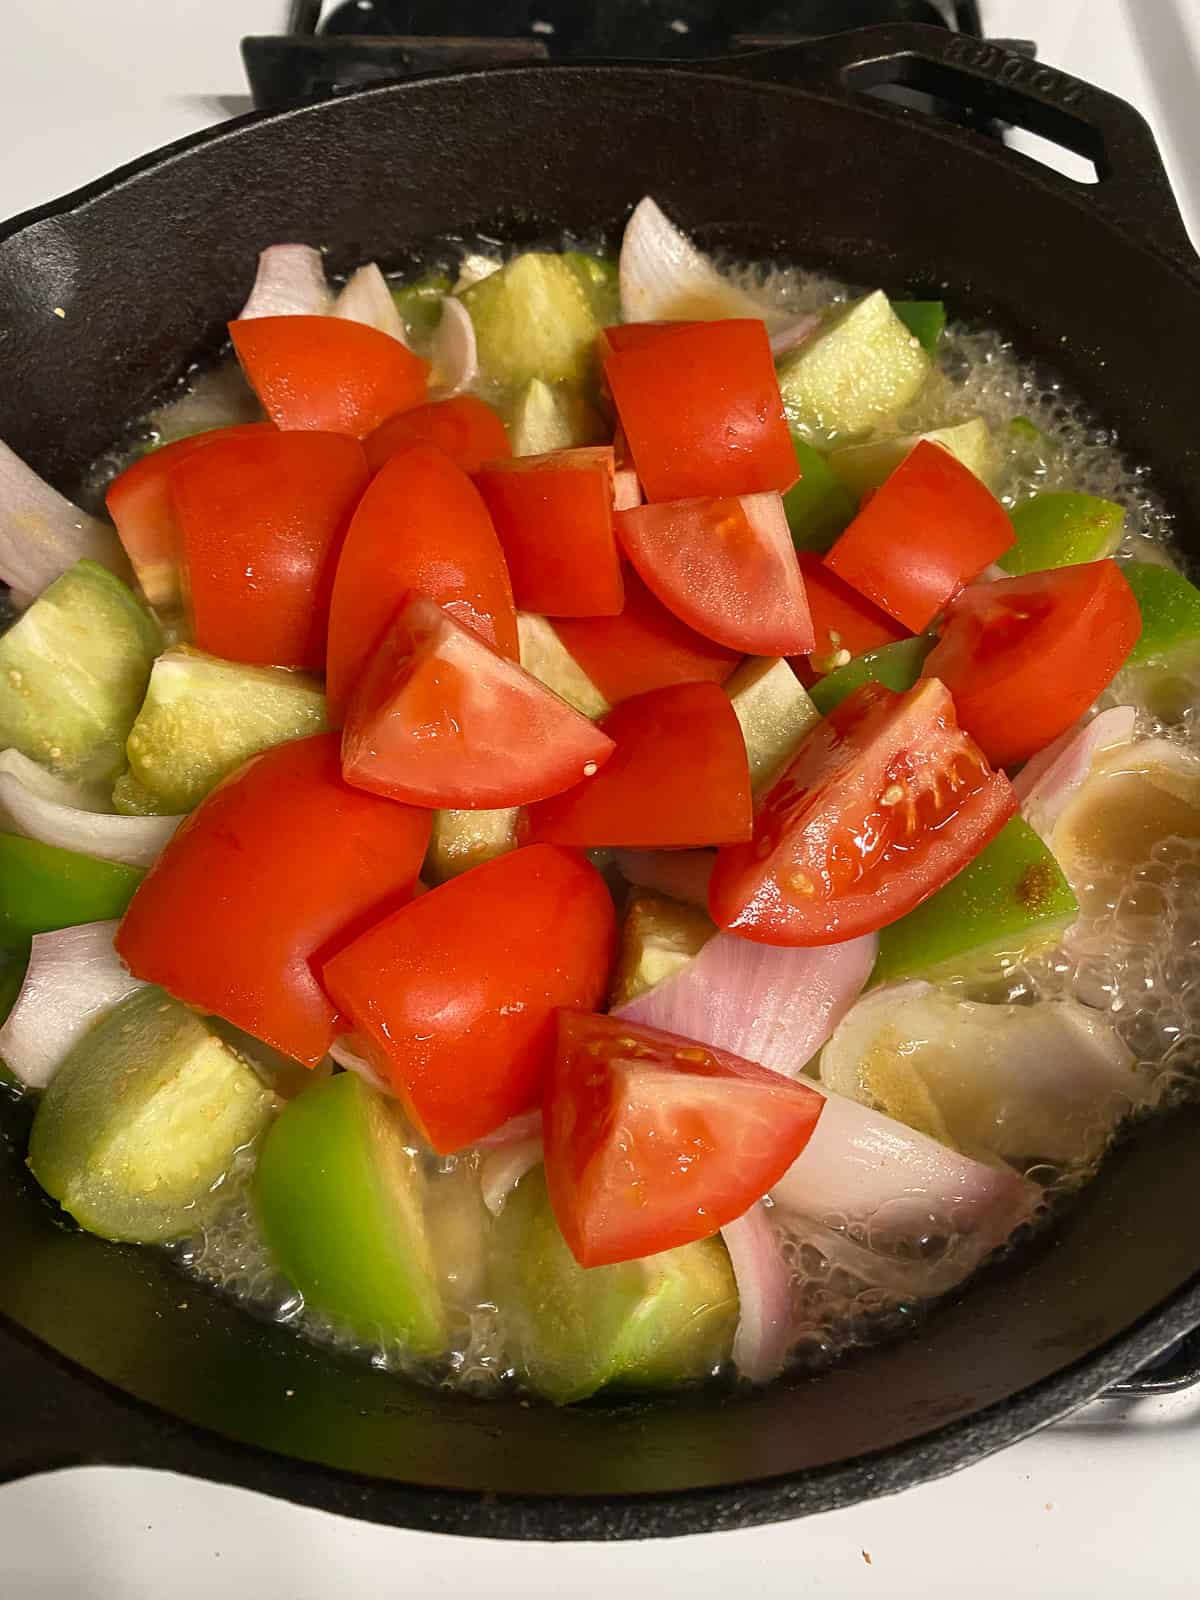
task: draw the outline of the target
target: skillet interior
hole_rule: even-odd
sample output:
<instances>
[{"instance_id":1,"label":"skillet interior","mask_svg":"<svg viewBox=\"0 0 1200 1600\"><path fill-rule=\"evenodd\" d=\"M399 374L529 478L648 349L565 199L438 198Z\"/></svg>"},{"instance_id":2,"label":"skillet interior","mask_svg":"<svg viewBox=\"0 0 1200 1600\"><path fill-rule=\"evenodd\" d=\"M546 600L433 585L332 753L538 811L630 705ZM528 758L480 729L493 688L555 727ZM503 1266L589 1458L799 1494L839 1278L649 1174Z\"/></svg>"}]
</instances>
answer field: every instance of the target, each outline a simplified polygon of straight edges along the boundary
<instances>
[{"instance_id":1,"label":"skillet interior","mask_svg":"<svg viewBox=\"0 0 1200 1600\"><path fill-rule=\"evenodd\" d=\"M1089 196L986 144L870 102L661 69L513 70L378 90L221 132L0 237L0 434L52 480L65 484L180 370L181 357L214 345L242 299L260 247L290 237L326 244L335 270L373 257L387 263L464 224L517 239L616 228L639 195L652 192L682 224L747 256L779 255L898 292L942 292L963 315L1000 326L1058 371L1153 469L1190 552L1197 553L1200 469L1191 380L1200 363L1200 297L1195 279L1135 225L1120 229ZM18 1338L0 1346L0 1376L17 1417L0 1442L0 1473L97 1458L174 1466L381 1520L515 1537L620 1537L734 1526L838 1505L946 1471L1019 1436L1132 1370L1200 1318L1200 1252L1193 1169L1200 1113L1187 1113L1148 1131L1117 1156L1056 1234L937 1314L916 1338L864 1353L818 1381L797 1381L749 1398L688 1397L658 1404L557 1411L429 1393L334 1361L185 1284L154 1254L106 1246L64 1229L24 1173L20 1135L0 1146L0 1309L14 1325L114 1388L86 1385Z\"/></svg>"}]
</instances>

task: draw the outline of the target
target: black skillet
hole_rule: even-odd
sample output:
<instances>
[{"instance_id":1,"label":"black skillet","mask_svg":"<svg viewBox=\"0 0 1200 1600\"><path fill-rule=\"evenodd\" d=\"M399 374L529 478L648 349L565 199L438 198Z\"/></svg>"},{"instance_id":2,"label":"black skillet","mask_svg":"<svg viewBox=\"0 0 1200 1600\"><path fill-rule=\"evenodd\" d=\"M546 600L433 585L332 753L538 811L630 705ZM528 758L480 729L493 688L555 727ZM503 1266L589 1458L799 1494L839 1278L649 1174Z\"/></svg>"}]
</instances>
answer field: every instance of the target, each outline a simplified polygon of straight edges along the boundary
<instances>
[{"instance_id":1,"label":"black skillet","mask_svg":"<svg viewBox=\"0 0 1200 1600\"><path fill-rule=\"evenodd\" d=\"M247 118L173 147L0 230L0 434L51 480L65 485L198 352L215 346L246 292L260 247L291 238L326 244L334 270L371 258L399 264L440 234L476 228L518 241L617 230L634 200L648 192L705 242L806 263L908 295L945 294L957 313L1002 327L1093 405L1135 460L1149 462L1191 552L1200 540L1200 438L1194 380L1200 368L1200 275L1147 127L1128 105L1058 72L946 31L894 28L835 37L715 69L561 65L518 67L379 88L278 115ZM0 1476L92 1461L172 1468L382 1522L504 1537L609 1538L686 1533L793 1517L893 1491L964 1465L1054 1420L1140 1368L1200 1322L1200 1237L1195 1172L1200 1110L1148 1128L1118 1153L1053 1235L988 1275L909 1338L860 1354L821 1378L783 1382L766 1392L556 1410L428 1392L331 1358L184 1282L157 1253L107 1246L65 1227L25 1174L20 1116L5 1109L0 1187ZM1083 187L996 145L869 96L874 86L899 83L1036 131L1094 161L1100 181Z\"/></svg>"}]
</instances>

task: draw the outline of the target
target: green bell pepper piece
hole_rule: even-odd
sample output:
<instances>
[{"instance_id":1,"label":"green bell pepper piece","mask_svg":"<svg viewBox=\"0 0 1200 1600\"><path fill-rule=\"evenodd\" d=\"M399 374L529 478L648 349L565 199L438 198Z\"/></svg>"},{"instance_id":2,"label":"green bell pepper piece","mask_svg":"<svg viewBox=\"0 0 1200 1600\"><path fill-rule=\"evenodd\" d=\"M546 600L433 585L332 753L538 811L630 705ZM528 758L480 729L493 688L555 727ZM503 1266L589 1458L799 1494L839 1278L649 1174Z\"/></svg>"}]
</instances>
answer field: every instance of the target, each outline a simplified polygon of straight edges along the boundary
<instances>
[{"instance_id":1,"label":"green bell pepper piece","mask_svg":"<svg viewBox=\"0 0 1200 1600\"><path fill-rule=\"evenodd\" d=\"M856 502L841 483L823 454L815 448L796 430L792 430L791 437L801 477L783 496L783 505L794 544L797 550L827 551L856 514Z\"/></svg>"},{"instance_id":2,"label":"green bell pepper piece","mask_svg":"<svg viewBox=\"0 0 1200 1600\"><path fill-rule=\"evenodd\" d=\"M0 950L27 956L33 935L79 924L121 917L144 874L143 869L92 857L8 833L0 833Z\"/></svg>"},{"instance_id":3,"label":"green bell pepper piece","mask_svg":"<svg viewBox=\"0 0 1200 1600\"><path fill-rule=\"evenodd\" d=\"M892 301L892 309L929 354L935 354L946 323L945 304L940 301Z\"/></svg>"},{"instance_id":4,"label":"green bell pepper piece","mask_svg":"<svg viewBox=\"0 0 1200 1600\"><path fill-rule=\"evenodd\" d=\"M1175 570L1155 563L1132 561L1122 565L1123 574L1133 590L1142 615L1142 632L1128 659L1127 665L1135 665L1171 655L1181 648L1200 645L1200 590Z\"/></svg>"},{"instance_id":5,"label":"green bell pepper piece","mask_svg":"<svg viewBox=\"0 0 1200 1600\"><path fill-rule=\"evenodd\" d=\"M997 562L1009 574L1019 575L1101 559L1111 554L1119 544L1124 521L1124 508L1114 503L1092 495L1073 493L1042 493L1017 506L1011 514L1016 542Z\"/></svg>"},{"instance_id":6,"label":"green bell pepper piece","mask_svg":"<svg viewBox=\"0 0 1200 1600\"><path fill-rule=\"evenodd\" d=\"M440 319L442 298L451 293L453 284L445 273L431 273L402 286L392 288L392 296L410 339L420 343L430 339Z\"/></svg>"},{"instance_id":7,"label":"green bell pepper piece","mask_svg":"<svg viewBox=\"0 0 1200 1600\"><path fill-rule=\"evenodd\" d=\"M877 681L898 692L905 692L917 682L925 659L933 645L933 637L921 635L866 652L821 678L809 691L809 697L822 716L826 716L847 696L866 682Z\"/></svg>"}]
</instances>

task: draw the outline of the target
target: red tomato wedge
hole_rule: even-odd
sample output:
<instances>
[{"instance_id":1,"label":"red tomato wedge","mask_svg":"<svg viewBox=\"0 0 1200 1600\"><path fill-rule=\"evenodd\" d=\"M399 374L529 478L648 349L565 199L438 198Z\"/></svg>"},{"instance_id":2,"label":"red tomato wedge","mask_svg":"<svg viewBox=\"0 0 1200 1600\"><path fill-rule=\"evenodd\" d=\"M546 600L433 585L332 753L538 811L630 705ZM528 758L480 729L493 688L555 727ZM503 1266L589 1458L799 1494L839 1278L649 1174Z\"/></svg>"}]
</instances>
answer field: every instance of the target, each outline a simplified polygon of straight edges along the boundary
<instances>
[{"instance_id":1,"label":"red tomato wedge","mask_svg":"<svg viewBox=\"0 0 1200 1600\"><path fill-rule=\"evenodd\" d=\"M678 321L651 321L615 324L603 328L597 336L597 352L602 363L615 352L643 347L653 343L663 336L698 327L705 326L703 322L682 320Z\"/></svg>"},{"instance_id":2,"label":"red tomato wedge","mask_svg":"<svg viewBox=\"0 0 1200 1600\"><path fill-rule=\"evenodd\" d=\"M912 910L972 860L1016 810L1016 798L1005 774L994 772L977 746L956 724L951 696L939 681L927 678L903 696L874 682L860 687L814 727L758 808L752 843L720 849L710 883L708 908L718 926L759 942L788 946L821 946L875 931Z\"/></svg>"},{"instance_id":3,"label":"red tomato wedge","mask_svg":"<svg viewBox=\"0 0 1200 1600\"><path fill-rule=\"evenodd\" d=\"M625 569L624 580L625 601L621 613L615 617L555 620L555 630L564 646L612 704L641 693L676 683L703 681L724 683L741 659L741 653L723 647L692 630L663 607L632 570Z\"/></svg>"},{"instance_id":4,"label":"red tomato wedge","mask_svg":"<svg viewBox=\"0 0 1200 1600\"><path fill-rule=\"evenodd\" d=\"M510 659L518 659L519 647L512 591L502 549L483 500L465 473L435 445L417 444L392 456L374 478L359 504L340 551L330 607L327 682L330 720L336 725L342 721L350 695L410 590L422 593Z\"/></svg>"},{"instance_id":5,"label":"red tomato wedge","mask_svg":"<svg viewBox=\"0 0 1200 1600\"><path fill-rule=\"evenodd\" d=\"M722 645L750 654L773 656L807 653L813 648L814 636L802 577L779 494L772 492L732 498L703 498L645 505L620 512L616 519L617 534L625 553L651 591L681 621Z\"/></svg>"},{"instance_id":6,"label":"red tomato wedge","mask_svg":"<svg viewBox=\"0 0 1200 1600\"><path fill-rule=\"evenodd\" d=\"M924 675L941 679L953 695L959 721L994 764L1006 766L1022 761L1044 748L1076 722L1112 680L1141 634L1141 616L1134 594L1115 561L1107 559L972 586L954 601L943 624L940 641L925 661Z\"/></svg>"},{"instance_id":7,"label":"red tomato wedge","mask_svg":"<svg viewBox=\"0 0 1200 1600\"><path fill-rule=\"evenodd\" d=\"M909 637L908 631L830 571L817 553L800 551L797 557L804 584L814 632L814 642L807 662L794 662L802 677L811 683L817 675L833 670L850 658Z\"/></svg>"},{"instance_id":8,"label":"red tomato wedge","mask_svg":"<svg viewBox=\"0 0 1200 1600\"><path fill-rule=\"evenodd\" d=\"M344 1016L350 1020L373 1066L394 1088L413 1121L437 1151L447 1153L470 1145L537 1102L554 1045L556 1006L597 1006L606 991L614 953L615 919L611 897L599 873L579 855L552 847L534 846L501 856L426 894L363 934L324 967L324 980Z\"/></svg>"},{"instance_id":9,"label":"red tomato wedge","mask_svg":"<svg viewBox=\"0 0 1200 1600\"><path fill-rule=\"evenodd\" d=\"M128 467L111 484L106 495L106 507L148 602L158 610L170 610L182 604L179 537L169 483L169 475L180 462L204 448L224 440L275 431L272 423L251 423L225 428L218 428L175 441L148 453Z\"/></svg>"},{"instance_id":10,"label":"red tomato wedge","mask_svg":"<svg viewBox=\"0 0 1200 1600\"><path fill-rule=\"evenodd\" d=\"M311 968L410 897L430 839L430 814L356 791L340 779L338 736L329 734L280 745L251 760L211 793L180 827L137 890L116 935L115 946L134 975L160 985L189 1005L217 1015L310 1067L320 1061L335 1037L335 1011Z\"/></svg>"},{"instance_id":11,"label":"red tomato wedge","mask_svg":"<svg viewBox=\"0 0 1200 1600\"><path fill-rule=\"evenodd\" d=\"M648 501L786 491L797 479L797 469L765 326L749 318L690 324L614 352L604 363L605 374Z\"/></svg>"},{"instance_id":12,"label":"red tomato wedge","mask_svg":"<svg viewBox=\"0 0 1200 1600\"><path fill-rule=\"evenodd\" d=\"M518 609L553 616L580 617L617 615L623 607L623 586L614 530L614 453L612 447L588 447L491 462L475 473L475 482L489 510L507 562Z\"/></svg>"},{"instance_id":13,"label":"red tomato wedge","mask_svg":"<svg viewBox=\"0 0 1200 1600\"><path fill-rule=\"evenodd\" d=\"M532 803L592 777L612 755L614 741L516 664L504 658L424 596L410 596L355 691L348 707L342 745L344 777L352 785L417 805L456 808L500 808Z\"/></svg>"},{"instance_id":14,"label":"red tomato wedge","mask_svg":"<svg viewBox=\"0 0 1200 1600\"><path fill-rule=\"evenodd\" d=\"M815 1089L734 1055L666 1032L614 1017L560 1011L557 1052L546 1083L543 1111L546 1180L553 1209L567 1245L583 1267L594 1267L652 1255L709 1236L744 1213L776 1184L807 1145L826 1102Z\"/></svg>"},{"instance_id":15,"label":"red tomato wedge","mask_svg":"<svg viewBox=\"0 0 1200 1600\"><path fill-rule=\"evenodd\" d=\"M200 648L227 659L324 671L331 590L338 556L350 518L369 477L363 450L357 442L336 433L288 433L267 429L221 440L186 458L170 473L170 489L184 557L184 582L194 641Z\"/></svg>"},{"instance_id":16,"label":"red tomato wedge","mask_svg":"<svg viewBox=\"0 0 1200 1600\"><path fill-rule=\"evenodd\" d=\"M434 444L449 456L464 472L473 473L485 462L509 457L511 449L505 428L497 412L475 396L466 394L417 406L388 419L363 441L371 471L377 471L396 451L418 443Z\"/></svg>"},{"instance_id":17,"label":"red tomato wedge","mask_svg":"<svg viewBox=\"0 0 1200 1600\"><path fill-rule=\"evenodd\" d=\"M338 317L288 315L232 321L228 328L242 369L271 420L282 429L309 429L349 434L358 439L373 432L387 419L424 401L430 365L393 337L364 324Z\"/></svg>"},{"instance_id":18,"label":"red tomato wedge","mask_svg":"<svg viewBox=\"0 0 1200 1600\"><path fill-rule=\"evenodd\" d=\"M958 591L1013 545L1015 537L1009 516L985 485L946 448L923 439L866 502L824 558L836 574L914 633L922 632Z\"/></svg>"},{"instance_id":19,"label":"red tomato wedge","mask_svg":"<svg viewBox=\"0 0 1200 1600\"><path fill-rule=\"evenodd\" d=\"M727 695L714 683L698 682L665 687L625 700L600 720L598 726L615 744L614 753L596 776L528 809L523 825L530 839L582 847L680 848L748 840L753 824L749 771L744 736Z\"/></svg>"}]
</instances>

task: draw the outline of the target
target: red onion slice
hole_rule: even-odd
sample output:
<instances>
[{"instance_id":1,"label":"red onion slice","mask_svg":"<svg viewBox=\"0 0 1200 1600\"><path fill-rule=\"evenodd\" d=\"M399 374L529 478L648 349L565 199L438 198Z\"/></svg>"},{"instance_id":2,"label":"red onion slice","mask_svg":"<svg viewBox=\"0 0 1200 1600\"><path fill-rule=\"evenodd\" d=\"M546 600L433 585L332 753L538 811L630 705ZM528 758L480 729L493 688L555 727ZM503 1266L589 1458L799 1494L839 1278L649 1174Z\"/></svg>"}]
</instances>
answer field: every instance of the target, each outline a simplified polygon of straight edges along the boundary
<instances>
[{"instance_id":1,"label":"red onion slice","mask_svg":"<svg viewBox=\"0 0 1200 1600\"><path fill-rule=\"evenodd\" d=\"M376 263L372 262L358 268L351 276L336 298L332 310L332 315L369 326L407 345L404 324L383 273Z\"/></svg>"},{"instance_id":2,"label":"red onion slice","mask_svg":"<svg viewBox=\"0 0 1200 1600\"><path fill-rule=\"evenodd\" d=\"M1025 820L1047 842L1069 799L1089 776L1095 757L1103 751L1131 741L1135 732L1136 712L1132 706L1119 706L1102 711L1090 721L1073 727L1052 744L1029 760L1012 782Z\"/></svg>"},{"instance_id":3,"label":"red onion slice","mask_svg":"<svg viewBox=\"0 0 1200 1600\"><path fill-rule=\"evenodd\" d=\"M284 315L325 315L331 310L331 293L326 279L323 259L319 251L305 244L285 243L267 247L259 255L256 277L251 293L239 314L239 320Z\"/></svg>"},{"instance_id":4,"label":"red onion slice","mask_svg":"<svg viewBox=\"0 0 1200 1600\"><path fill-rule=\"evenodd\" d=\"M118 922L113 920L75 926L34 936L27 972L13 1009L0 1032L0 1057L18 1079L30 1088L45 1088L70 1050L99 1017L144 984L129 973L112 946Z\"/></svg>"},{"instance_id":5,"label":"red onion slice","mask_svg":"<svg viewBox=\"0 0 1200 1600\"><path fill-rule=\"evenodd\" d=\"M618 849L613 852L613 858L621 875L632 885L651 890L707 910L709 881L716 861L716 852L712 850L653 851Z\"/></svg>"},{"instance_id":6,"label":"red onion slice","mask_svg":"<svg viewBox=\"0 0 1200 1600\"><path fill-rule=\"evenodd\" d=\"M630 466L623 466L614 470L614 510L619 511L633 509L645 502L642 488L635 469Z\"/></svg>"},{"instance_id":7,"label":"red onion slice","mask_svg":"<svg viewBox=\"0 0 1200 1600\"><path fill-rule=\"evenodd\" d=\"M93 559L127 581L131 581L129 565L112 526L87 514L39 478L8 446L0 442L0 581L9 585L14 602L23 608L80 559Z\"/></svg>"},{"instance_id":8,"label":"red onion slice","mask_svg":"<svg viewBox=\"0 0 1200 1600\"><path fill-rule=\"evenodd\" d=\"M470 314L462 302L448 295L442 299L442 315L432 337L430 352L431 365L430 392L433 399L450 398L466 390L478 377L478 359L476 337Z\"/></svg>"},{"instance_id":9,"label":"red onion slice","mask_svg":"<svg viewBox=\"0 0 1200 1600\"><path fill-rule=\"evenodd\" d=\"M355 1035L348 1034L337 1037L330 1048L329 1055L337 1065L359 1076L372 1087L389 1096L394 1095L390 1084L359 1050L360 1042Z\"/></svg>"},{"instance_id":10,"label":"red onion slice","mask_svg":"<svg viewBox=\"0 0 1200 1600\"><path fill-rule=\"evenodd\" d=\"M0 751L0 827L39 842L142 868L154 862L182 820L182 816L126 816L93 809L89 803L93 797L88 790L50 774L15 749Z\"/></svg>"},{"instance_id":11,"label":"red onion slice","mask_svg":"<svg viewBox=\"0 0 1200 1600\"><path fill-rule=\"evenodd\" d=\"M485 1205L492 1215L498 1215L508 1196L526 1174L541 1163L543 1158L542 1139L540 1133L511 1143L487 1152L480 1166L480 1188Z\"/></svg>"},{"instance_id":12,"label":"red onion slice","mask_svg":"<svg viewBox=\"0 0 1200 1600\"><path fill-rule=\"evenodd\" d=\"M772 354L777 362L784 356L792 352L805 342L824 320L821 315L813 313L799 318L781 328L770 336L770 346Z\"/></svg>"},{"instance_id":13,"label":"red onion slice","mask_svg":"<svg viewBox=\"0 0 1200 1600\"><path fill-rule=\"evenodd\" d=\"M542 1112L540 1107L535 1107L511 1118L494 1131L478 1141L476 1147L481 1151L489 1151L503 1148L542 1134Z\"/></svg>"},{"instance_id":14,"label":"red onion slice","mask_svg":"<svg viewBox=\"0 0 1200 1600\"><path fill-rule=\"evenodd\" d=\"M720 1048L794 1078L821 1047L864 988L875 961L879 939L873 934L838 944L808 948L787 948L761 944L718 932L684 968L613 1012L617 1015Z\"/></svg>"},{"instance_id":15,"label":"red onion slice","mask_svg":"<svg viewBox=\"0 0 1200 1600\"><path fill-rule=\"evenodd\" d=\"M782 1253L781 1243L768 1208L760 1201L740 1217L720 1230L729 1255L739 1296L739 1316L732 1351L733 1361L740 1375L753 1382L765 1382L777 1376L784 1366L791 1339L791 1271Z\"/></svg>"}]
</instances>

